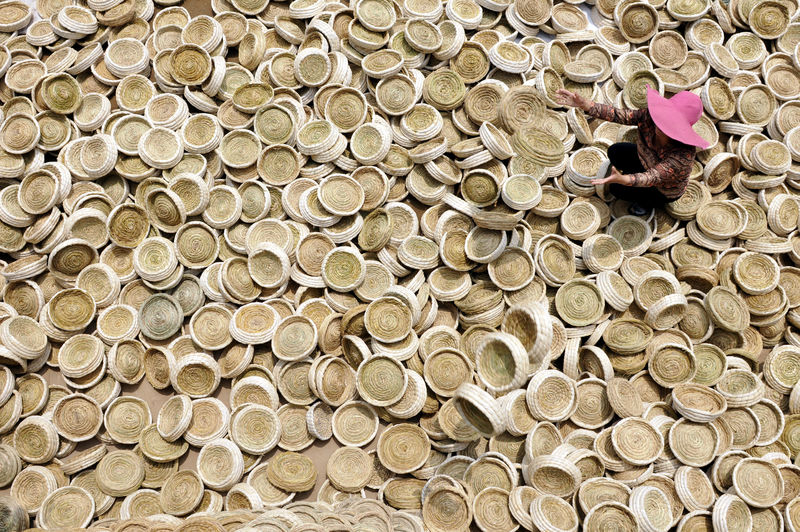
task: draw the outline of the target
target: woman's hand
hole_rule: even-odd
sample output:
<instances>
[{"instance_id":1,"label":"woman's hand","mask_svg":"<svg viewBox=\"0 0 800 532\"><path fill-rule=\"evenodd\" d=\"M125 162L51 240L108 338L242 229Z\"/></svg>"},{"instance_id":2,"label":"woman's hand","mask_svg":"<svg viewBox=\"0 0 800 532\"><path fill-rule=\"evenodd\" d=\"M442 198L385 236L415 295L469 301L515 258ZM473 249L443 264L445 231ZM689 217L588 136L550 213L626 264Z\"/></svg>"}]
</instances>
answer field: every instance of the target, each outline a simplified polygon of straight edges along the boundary
<instances>
[{"instance_id":1,"label":"woman's hand","mask_svg":"<svg viewBox=\"0 0 800 532\"><path fill-rule=\"evenodd\" d=\"M579 108L585 110L588 106L590 102L579 94L563 89L559 89L556 91L555 98L556 102L562 105Z\"/></svg>"},{"instance_id":2,"label":"woman's hand","mask_svg":"<svg viewBox=\"0 0 800 532\"><path fill-rule=\"evenodd\" d=\"M609 183L615 183L623 185L630 186L633 184L633 178L629 175L622 174L615 168L611 166L611 172L607 177L603 178L594 179L591 181L592 185L601 185Z\"/></svg>"}]
</instances>

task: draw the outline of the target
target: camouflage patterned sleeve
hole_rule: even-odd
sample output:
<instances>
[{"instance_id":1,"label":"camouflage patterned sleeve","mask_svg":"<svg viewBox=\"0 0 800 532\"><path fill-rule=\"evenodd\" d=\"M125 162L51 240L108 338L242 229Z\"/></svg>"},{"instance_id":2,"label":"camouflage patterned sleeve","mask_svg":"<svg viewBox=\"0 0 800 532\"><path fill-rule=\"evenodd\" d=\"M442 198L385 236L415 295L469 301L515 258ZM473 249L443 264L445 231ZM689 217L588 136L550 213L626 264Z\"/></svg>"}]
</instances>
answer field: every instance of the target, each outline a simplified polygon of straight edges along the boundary
<instances>
[{"instance_id":1,"label":"camouflage patterned sleeve","mask_svg":"<svg viewBox=\"0 0 800 532\"><path fill-rule=\"evenodd\" d=\"M628 125L637 125L646 117L647 113L646 109L630 110L624 109L620 109L610 105L595 102L591 102L589 107L586 111L586 113L596 118L621 124Z\"/></svg>"},{"instance_id":2,"label":"camouflage patterned sleeve","mask_svg":"<svg viewBox=\"0 0 800 532\"><path fill-rule=\"evenodd\" d=\"M632 186L639 187L658 187L668 197L680 196L684 190L692 169L694 158L694 149L688 146L687 148L673 151L665 159L646 171L631 175L633 182Z\"/></svg>"}]
</instances>

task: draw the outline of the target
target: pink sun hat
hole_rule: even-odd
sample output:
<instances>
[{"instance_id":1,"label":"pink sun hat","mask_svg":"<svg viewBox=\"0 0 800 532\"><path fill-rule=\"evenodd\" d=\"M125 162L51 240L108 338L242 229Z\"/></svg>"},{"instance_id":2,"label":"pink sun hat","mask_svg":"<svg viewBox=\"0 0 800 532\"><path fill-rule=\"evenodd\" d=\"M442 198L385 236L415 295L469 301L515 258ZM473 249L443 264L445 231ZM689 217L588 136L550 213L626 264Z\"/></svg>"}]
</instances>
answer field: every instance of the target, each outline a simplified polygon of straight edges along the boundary
<instances>
[{"instance_id":1,"label":"pink sun hat","mask_svg":"<svg viewBox=\"0 0 800 532\"><path fill-rule=\"evenodd\" d=\"M690 91L682 91L668 99L663 97L656 91L648 87L647 92L647 98L648 110L656 126L669 137L680 142L705 149L710 146L708 142L691 128L699 119L702 114L703 106L700 97Z\"/></svg>"}]
</instances>

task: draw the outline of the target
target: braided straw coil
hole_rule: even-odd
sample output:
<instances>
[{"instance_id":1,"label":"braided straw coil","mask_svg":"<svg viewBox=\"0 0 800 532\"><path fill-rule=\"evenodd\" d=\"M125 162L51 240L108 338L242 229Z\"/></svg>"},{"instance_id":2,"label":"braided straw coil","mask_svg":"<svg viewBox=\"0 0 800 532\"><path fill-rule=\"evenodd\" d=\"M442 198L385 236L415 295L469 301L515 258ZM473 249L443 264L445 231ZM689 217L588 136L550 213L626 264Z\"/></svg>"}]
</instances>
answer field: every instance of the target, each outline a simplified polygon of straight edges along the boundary
<instances>
[{"instance_id":1,"label":"braided straw coil","mask_svg":"<svg viewBox=\"0 0 800 532\"><path fill-rule=\"evenodd\" d=\"M724 396L709 387L690 383L677 385L672 391L673 403L675 410L691 421L700 422L710 422L720 416L727 409L727 402Z\"/></svg>"},{"instance_id":2,"label":"braided straw coil","mask_svg":"<svg viewBox=\"0 0 800 532\"><path fill-rule=\"evenodd\" d=\"M91 495L83 488L72 486L64 486L52 492L44 500L37 516L40 524L46 529L56 529L83 528L89 525L95 510L95 502Z\"/></svg>"},{"instance_id":3,"label":"braided straw coil","mask_svg":"<svg viewBox=\"0 0 800 532\"><path fill-rule=\"evenodd\" d=\"M599 319L604 309L605 301L601 292L597 286L590 282L579 280L572 280L561 286L556 295L556 308L561 318L571 325L579 327L596 323Z\"/></svg>"},{"instance_id":4,"label":"braided straw coil","mask_svg":"<svg viewBox=\"0 0 800 532\"><path fill-rule=\"evenodd\" d=\"M365 451L356 447L341 447L332 454L327 463L326 473L330 482L336 489L350 493L357 492L367 485L373 470L372 459Z\"/></svg>"},{"instance_id":5,"label":"braided straw coil","mask_svg":"<svg viewBox=\"0 0 800 532\"><path fill-rule=\"evenodd\" d=\"M274 456L270 462L267 471L267 475L271 483L277 487L289 491L307 491L313 488L317 475L316 470L310 460L303 455L293 452L285 452Z\"/></svg>"}]
</instances>

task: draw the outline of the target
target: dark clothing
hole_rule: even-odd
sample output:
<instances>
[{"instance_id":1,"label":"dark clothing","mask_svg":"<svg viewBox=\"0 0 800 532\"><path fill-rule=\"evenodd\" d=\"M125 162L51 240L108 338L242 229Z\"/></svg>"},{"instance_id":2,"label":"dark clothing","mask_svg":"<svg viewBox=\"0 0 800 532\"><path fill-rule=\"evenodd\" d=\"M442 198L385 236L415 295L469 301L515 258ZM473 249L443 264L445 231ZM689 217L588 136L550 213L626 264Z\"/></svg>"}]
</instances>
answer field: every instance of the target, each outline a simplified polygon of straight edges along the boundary
<instances>
[{"instance_id":1,"label":"dark clothing","mask_svg":"<svg viewBox=\"0 0 800 532\"><path fill-rule=\"evenodd\" d=\"M688 183L695 157L695 148L676 141L670 142L667 146L659 147L656 142L656 134L657 128L647 109L629 110L616 108L609 105L592 102L586 113L594 117L626 125L637 126L639 140L636 145L638 158L643 170L633 173L633 187L655 187L667 198L674 201L682 195ZM622 168L616 167L622 173L627 173Z\"/></svg>"},{"instance_id":2,"label":"dark clothing","mask_svg":"<svg viewBox=\"0 0 800 532\"><path fill-rule=\"evenodd\" d=\"M612 183L609 188L610 192L616 197L646 207L655 207L662 206L666 203L672 201L654 187L639 187L627 186L616 183ZM634 174L646 171L645 170L637 155L637 147L635 143L615 143L609 147L607 152L611 166L615 167L621 174Z\"/></svg>"}]
</instances>

